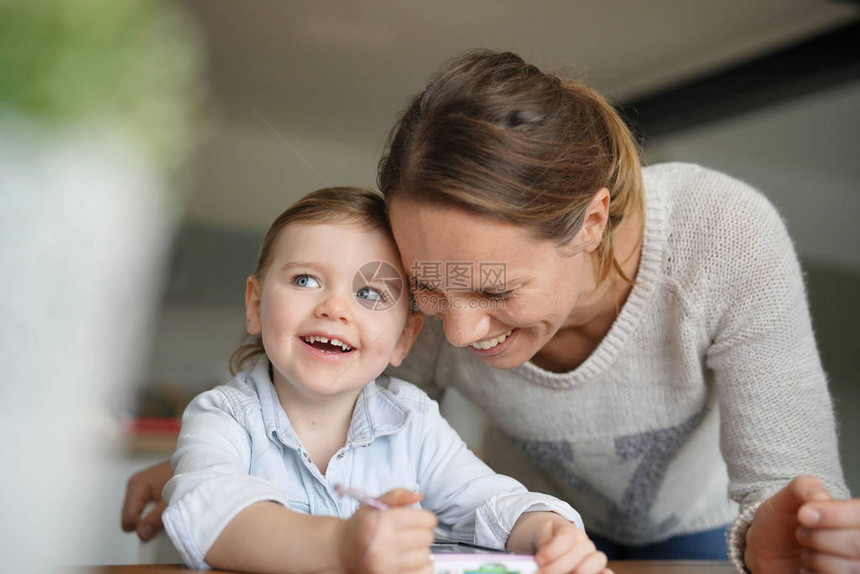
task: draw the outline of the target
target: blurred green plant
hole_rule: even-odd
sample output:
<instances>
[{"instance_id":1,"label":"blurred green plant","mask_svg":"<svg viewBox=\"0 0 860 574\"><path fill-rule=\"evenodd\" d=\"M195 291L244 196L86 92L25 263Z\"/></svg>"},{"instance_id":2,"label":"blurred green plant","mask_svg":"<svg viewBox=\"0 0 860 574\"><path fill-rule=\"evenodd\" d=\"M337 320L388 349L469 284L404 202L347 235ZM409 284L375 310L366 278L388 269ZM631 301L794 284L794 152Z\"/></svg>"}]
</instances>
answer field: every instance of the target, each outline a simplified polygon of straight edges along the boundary
<instances>
[{"instance_id":1,"label":"blurred green plant","mask_svg":"<svg viewBox=\"0 0 860 574\"><path fill-rule=\"evenodd\" d=\"M182 161L196 140L204 92L201 78L202 39L194 21L176 5L165 0L0 0L0 108L50 124L63 125L86 123L106 124L136 138L163 167L172 168Z\"/></svg>"}]
</instances>

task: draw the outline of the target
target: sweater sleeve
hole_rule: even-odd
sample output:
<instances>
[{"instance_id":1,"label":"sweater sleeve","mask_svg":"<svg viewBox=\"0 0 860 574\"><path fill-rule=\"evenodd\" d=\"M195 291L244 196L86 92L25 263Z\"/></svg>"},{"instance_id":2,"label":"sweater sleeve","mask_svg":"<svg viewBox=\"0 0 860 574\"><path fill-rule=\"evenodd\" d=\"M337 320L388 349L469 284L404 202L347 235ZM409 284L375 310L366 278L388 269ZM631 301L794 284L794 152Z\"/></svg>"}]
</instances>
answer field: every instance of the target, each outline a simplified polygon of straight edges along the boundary
<instances>
[{"instance_id":1,"label":"sweater sleeve","mask_svg":"<svg viewBox=\"0 0 860 574\"><path fill-rule=\"evenodd\" d=\"M717 173L713 182L724 190L719 211L710 222L714 230L710 237L712 246L703 262L711 291L703 299L709 306L705 313L711 340L705 363L715 381L721 412L721 448L728 467L730 479L729 495L740 504L740 513L730 532L730 558L742 572L745 534L759 505L799 474L816 475L836 498L848 495L839 460L834 415L825 377L816 346L800 266L782 220L766 198L737 181Z\"/></svg>"}]
</instances>

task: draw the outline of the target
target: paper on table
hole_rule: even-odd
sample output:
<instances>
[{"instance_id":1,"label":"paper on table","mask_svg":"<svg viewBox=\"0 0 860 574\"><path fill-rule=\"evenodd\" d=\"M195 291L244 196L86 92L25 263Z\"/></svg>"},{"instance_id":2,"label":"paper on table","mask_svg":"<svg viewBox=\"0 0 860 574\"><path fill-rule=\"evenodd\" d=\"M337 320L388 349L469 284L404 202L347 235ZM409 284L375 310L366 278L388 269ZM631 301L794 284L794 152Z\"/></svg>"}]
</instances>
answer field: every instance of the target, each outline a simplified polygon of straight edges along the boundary
<instances>
[{"instance_id":1,"label":"paper on table","mask_svg":"<svg viewBox=\"0 0 860 574\"><path fill-rule=\"evenodd\" d=\"M446 539L437 539L431 547L431 556L434 563L434 574L532 574L539 569L532 556L514 553Z\"/></svg>"}]
</instances>

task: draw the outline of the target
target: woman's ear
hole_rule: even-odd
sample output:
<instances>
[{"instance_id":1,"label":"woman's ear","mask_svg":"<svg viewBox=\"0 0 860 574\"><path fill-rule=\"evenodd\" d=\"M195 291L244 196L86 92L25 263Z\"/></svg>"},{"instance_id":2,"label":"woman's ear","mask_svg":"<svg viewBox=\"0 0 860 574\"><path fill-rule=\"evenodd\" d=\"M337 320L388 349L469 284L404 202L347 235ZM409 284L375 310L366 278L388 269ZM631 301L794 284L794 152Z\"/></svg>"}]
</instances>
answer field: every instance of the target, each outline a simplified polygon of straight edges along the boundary
<instances>
[{"instance_id":1,"label":"woman's ear","mask_svg":"<svg viewBox=\"0 0 860 574\"><path fill-rule=\"evenodd\" d=\"M248 334L253 335L260 334L262 330L261 319L261 306L260 283L257 277L252 275L247 278L246 283L245 305L246 309L246 329Z\"/></svg>"},{"instance_id":2,"label":"woman's ear","mask_svg":"<svg viewBox=\"0 0 860 574\"><path fill-rule=\"evenodd\" d=\"M395 348L389 361L392 366L399 366L407 355L419 333L423 325L424 315L419 312L410 312L405 326L396 344Z\"/></svg>"},{"instance_id":3,"label":"woman's ear","mask_svg":"<svg viewBox=\"0 0 860 574\"><path fill-rule=\"evenodd\" d=\"M600 245L608 221L609 215L610 194L608 188L602 188L596 192L590 201L586 210L582 225L578 234L578 244L585 252L592 252Z\"/></svg>"}]
</instances>

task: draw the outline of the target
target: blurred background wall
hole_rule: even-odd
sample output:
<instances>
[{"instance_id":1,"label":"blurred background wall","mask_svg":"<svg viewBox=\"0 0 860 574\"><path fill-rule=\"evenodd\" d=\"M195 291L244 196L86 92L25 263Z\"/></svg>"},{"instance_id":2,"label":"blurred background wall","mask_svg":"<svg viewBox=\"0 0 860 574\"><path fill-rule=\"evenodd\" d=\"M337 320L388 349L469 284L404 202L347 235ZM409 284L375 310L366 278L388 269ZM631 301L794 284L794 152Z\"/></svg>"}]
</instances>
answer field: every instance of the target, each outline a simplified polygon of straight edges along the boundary
<instances>
[{"instance_id":1,"label":"blurred background wall","mask_svg":"<svg viewBox=\"0 0 860 574\"><path fill-rule=\"evenodd\" d=\"M143 366L126 381L135 392L108 402L116 421L175 414L194 393L228 380L227 359L242 335L244 279L252 270L259 241L272 219L300 196L319 187L344 184L375 188L375 170L387 133L398 113L441 63L464 50L477 47L512 50L545 69L590 83L616 102L641 137L647 161L690 161L725 171L763 190L784 217L804 266L817 336L840 418L843 462L854 495L860 493L859 423L860 307L860 188L860 57L856 43L860 4L836 0L705 0L443 1L427 3L334 0L326 2L187 0L178 3L196 24L208 92L206 134L174 179L184 193L160 303L141 351ZM136 469L170 456L171 440L150 440L152 435L127 433L128 442L114 448L98 469L106 479L99 505L90 509L87 524L98 544L70 553L73 563L133 563L139 554L136 538L119 532L119 511L126 479ZM459 396L448 396L444 408L472 445L480 442L481 418Z\"/></svg>"}]
</instances>

